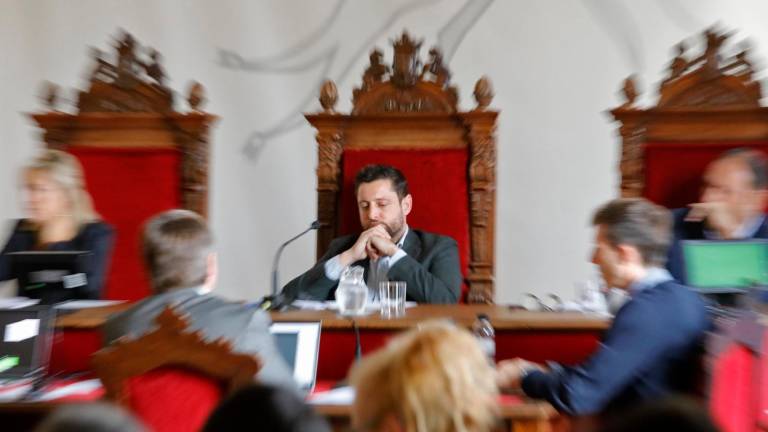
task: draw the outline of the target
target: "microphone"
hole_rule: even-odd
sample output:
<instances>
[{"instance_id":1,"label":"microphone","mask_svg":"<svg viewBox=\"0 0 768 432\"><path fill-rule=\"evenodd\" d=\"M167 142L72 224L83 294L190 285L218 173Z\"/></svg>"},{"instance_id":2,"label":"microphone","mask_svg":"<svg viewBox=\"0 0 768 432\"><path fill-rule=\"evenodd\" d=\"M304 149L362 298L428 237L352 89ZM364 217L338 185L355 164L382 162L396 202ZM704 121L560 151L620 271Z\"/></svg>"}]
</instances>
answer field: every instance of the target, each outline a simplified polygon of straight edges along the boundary
<instances>
[{"instance_id":1,"label":"microphone","mask_svg":"<svg viewBox=\"0 0 768 432\"><path fill-rule=\"evenodd\" d=\"M272 270L272 283L271 292L272 296L277 295L279 283L278 277L279 263L281 255L286 246L304 235L310 231L319 229L321 225L319 221L315 219L310 225L307 229L283 243L278 249L276 253L273 261Z\"/></svg>"}]
</instances>

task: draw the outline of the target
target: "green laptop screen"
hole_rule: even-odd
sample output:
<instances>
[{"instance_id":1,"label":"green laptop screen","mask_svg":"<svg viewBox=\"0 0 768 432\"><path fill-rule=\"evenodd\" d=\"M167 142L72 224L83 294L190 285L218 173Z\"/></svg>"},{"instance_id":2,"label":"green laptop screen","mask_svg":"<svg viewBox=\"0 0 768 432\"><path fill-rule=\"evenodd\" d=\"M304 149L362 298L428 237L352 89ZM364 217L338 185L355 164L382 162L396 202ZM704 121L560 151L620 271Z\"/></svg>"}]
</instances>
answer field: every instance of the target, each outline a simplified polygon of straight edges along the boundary
<instances>
[{"instance_id":1,"label":"green laptop screen","mask_svg":"<svg viewBox=\"0 0 768 432\"><path fill-rule=\"evenodd\" d=\"M683 245L686 275L686 283L691 286L705 290L732 289L742 289L757 285L768 286L768 241L685 241Z\"/></svg>"}]
</instances>

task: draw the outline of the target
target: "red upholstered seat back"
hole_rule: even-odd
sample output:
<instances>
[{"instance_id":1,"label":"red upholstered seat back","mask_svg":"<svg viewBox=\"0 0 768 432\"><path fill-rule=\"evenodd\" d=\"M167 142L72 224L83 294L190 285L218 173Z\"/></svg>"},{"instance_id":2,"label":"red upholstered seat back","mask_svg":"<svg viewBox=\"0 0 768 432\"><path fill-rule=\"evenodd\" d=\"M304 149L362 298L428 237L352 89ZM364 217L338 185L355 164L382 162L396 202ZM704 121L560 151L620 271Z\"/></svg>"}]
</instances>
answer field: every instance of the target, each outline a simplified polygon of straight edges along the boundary
<instances>
[{"instance_id":1,"label":"red upholstered seat back","mask_svg":"<svg viewBox=\"0 0 768 432\"><path fill-rule=\"evenodd\" d=\"M156 213L181 206L180 191L180 153L177 149L137 148L104 148L72 147L68 150L81 160L85 174L87 187L93 198L95 208L107 222L115 228L115 242L113 254L102 297L109 299L134 300L141 299L149 294L148 282L141 261L139 244L141 227L146 220Z\"/></svg>"},{"instance_id":2,"label":"red upholstered seat back","mask_svg":"<svg viewBox=\"0 0 768 432\"><path fill-rule=\"evenodd\" d=\"M210 414L220 401L224 393L219 383L202 375L183 369L161 368L130 379L126 382L128 398L128 406L153 432L195 432L200 430Z\"/></svg>"},{"instance_id":3,"label":"red upholstered seat back","mask_svg":"<svg viewBox=\"0 0 768 432\"><path fill-rule=\"evenodd\" d=\"M649 142L644 145L644 168L645 188L643 193L644 197L669 208L683 207L699 200L701 189L701 177L707 165L721 154L729 150L742 147L758 149L768 153L768 142L731 142Z\"/></svg>"},{"instance_id":4,"label":"red upholstered seat back","mask_svg":"<svg viewBox=\"0 0 768 432\"><path fill-rule=\"evenodd\" d=\"M758 379L756 367L757 363L755 353L745 346L738 344L733 344L714 360L712 371L712 381L710 393L710 413L723 432L751 432L756 430L756 395Z\"/></svg>"},{"instance_id":5,"label":"red upholstered seat back","mask_svg":"<svg viewBox=\"0 0 768 432\"><path fill-rule=\"evenodd\" d=\"M469 259L469 235L468 154L466 149L408 150L368 150L346 149L343 154L343 181L340 196L341 205L338 231L341 235L360 232L361 228L354 189L354 176L364 166L370 164L386 164L394 166L402 171L408 181L414 204L413 209L407 220L410 227L449 236L456 240L458 244L462 273L466 278ZM462 299L465 298L466 288L465 283L462 288Z\"/></svg>"}]
</instances>

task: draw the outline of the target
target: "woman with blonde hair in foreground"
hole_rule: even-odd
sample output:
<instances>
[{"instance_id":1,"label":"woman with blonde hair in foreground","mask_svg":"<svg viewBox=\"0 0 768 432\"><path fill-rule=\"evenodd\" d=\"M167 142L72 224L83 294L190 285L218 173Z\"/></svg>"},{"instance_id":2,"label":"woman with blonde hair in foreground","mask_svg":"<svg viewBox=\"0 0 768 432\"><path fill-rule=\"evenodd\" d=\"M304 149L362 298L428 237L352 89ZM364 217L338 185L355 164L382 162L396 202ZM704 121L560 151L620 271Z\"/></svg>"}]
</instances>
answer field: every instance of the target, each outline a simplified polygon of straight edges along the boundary
<instances>
[{"instance_id":1,"label":"woman with blonde hair in foreground","mask_svg":"<svg viewBox=\"0 0 768 432\"><path fill-rule=\"evenodd\" d=\"M431 322L396 337L384 348L366 357L351 371L350 380L356 392L352 415L353 429L360 431L452 432L466 432L488 431L495 426L498 408L497 404L498 390L495 384L494 370L482 352L477 342L469 332L444 322Z\"/></svg>"}]
</instances>

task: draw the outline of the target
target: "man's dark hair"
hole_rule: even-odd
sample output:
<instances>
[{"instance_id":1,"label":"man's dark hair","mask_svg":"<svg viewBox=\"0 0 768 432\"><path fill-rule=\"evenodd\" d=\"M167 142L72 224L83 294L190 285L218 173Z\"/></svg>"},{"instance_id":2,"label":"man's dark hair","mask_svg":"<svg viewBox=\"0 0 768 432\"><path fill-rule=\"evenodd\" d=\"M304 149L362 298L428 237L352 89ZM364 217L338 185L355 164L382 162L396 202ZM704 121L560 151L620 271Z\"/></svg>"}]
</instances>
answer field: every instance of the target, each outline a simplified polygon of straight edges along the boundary
<instances>
[{"instance_id":1,"label":"man's dark hair","mask_svg":"<svg viewBox=\"0 0 768 432\"><path fill-rule=\"evenodd\" d=\"M595 226L603 226L607 240L614 246L623 245L630 245L636 247L640 253L646 266L661 266L665 264L671 240L671 232L672 220L671 213L666 209L641 198L629 198L625 199L617 199L609 202L597 210L592 221Z\"/></svg>"},{"instance_id":2,"label":"man's dark hair","mask_svg":"<svg viewBox=\"0 0 768 432\"><path fill-rule=\"evenodd\" d=\"M187 210L169 210L153 217L146 223L143 235L142 247L145 264L149 274L152 288L157 293L162 293L174 289L195 287L203 284L206 280L208 267L208 257L213 249L213 237L204 219L195 213Z\"/></svg>"},{"instance_id":3,"label":"man's dark hair","mask_svg":"<svg viewBox=\"0 0 768 432\"><path fill-rule=\"evenodd\" d=\"M735 158L742 160L748 167L753 177L752 185L754 189L768 189L768 159L765 154L757 150L746 148L737 148L725 152L717 158L718 161L726 159Z\"/></svg>"},{"instance_id":4,"label":"man's dark hair","mask_svg":"<svg viewBox=\"0 0 768 432\"><path fill-rule=\"evenodd\" d=\"M293 392L284 388L256 384L240 390L217 407L208 419L202 432L235 431L252 431L256 424L256 429L277 432L330 432L330 428L327 422L317 414L300 398Z\"/></svg>"},{"instance_id":5,"label":"man's dark hair","mask_svg":"<svg viewBox=\"0 0 768 432\"><path fill-rule=\"evenodd\" d=\"M407 181L401 171L394 167L387 165L372 164L364 167L356 174L354 184L354 190L356 195L360 185L364 183L368 183L380 180L390 180L393 189L397 194L400 201L410 193Z\"/></svg>"}]
</instances>

